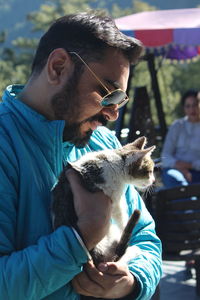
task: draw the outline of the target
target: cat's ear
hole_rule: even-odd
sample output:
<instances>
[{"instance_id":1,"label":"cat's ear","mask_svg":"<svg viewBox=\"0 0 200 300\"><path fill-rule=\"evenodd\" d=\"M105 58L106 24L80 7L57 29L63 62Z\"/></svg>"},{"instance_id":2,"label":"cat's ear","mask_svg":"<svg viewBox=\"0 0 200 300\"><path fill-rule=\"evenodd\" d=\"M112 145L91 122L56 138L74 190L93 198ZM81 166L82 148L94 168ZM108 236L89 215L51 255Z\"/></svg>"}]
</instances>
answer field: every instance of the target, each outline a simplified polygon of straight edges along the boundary
<instances>
[{"instance_id":1,"label":"cat's ear","mask_svg":"<svg viewBox=\"0 0 200 300\"><path fill-rule=\"evenodd\" d=\"M149 147L145 149L144 148L142 152L144 153L144 155L149 154L150 156L155 149L157 147L155 145L150 147Z\"/></svg>"},{"instance_id":2,"label":"cat's ear","mask_svg":"<svg viewBox=\"0 0 200 300\"><path fill-rule=\"evenodd\" d=\"M157 146L151 146L151 147L144 149L140 150L136 150L133 156L133 153L128 154L126 158L126 163L129 165L134 163L135 162L136 162L146 156L146 155L151 156L152 153L156 147Z\"/></svg>"},{"instance_id":3,"label":"cat's ear","mask_svg":"<svg viewBox=\"0 0 200 300\"><path fill-rule=\"evenodd\" d=\"M145 136L141 136L143 137L140 137L130 144L132 145L138 149L142 150L142 148L143 150L147 142L147 140Z\"/></svg>"}]
</instances>

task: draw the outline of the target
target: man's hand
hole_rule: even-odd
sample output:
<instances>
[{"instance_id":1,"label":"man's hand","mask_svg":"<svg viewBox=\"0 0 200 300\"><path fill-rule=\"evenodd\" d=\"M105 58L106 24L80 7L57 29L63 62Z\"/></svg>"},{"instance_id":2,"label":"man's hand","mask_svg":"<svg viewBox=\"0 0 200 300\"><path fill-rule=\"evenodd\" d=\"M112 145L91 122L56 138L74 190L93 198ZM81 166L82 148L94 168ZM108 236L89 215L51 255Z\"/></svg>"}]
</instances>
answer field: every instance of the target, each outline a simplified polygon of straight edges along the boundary
<instances>
[{"instance_id":1,"label":"man's hand","mask_svg":"<svg viewBox=\"0 0 200 300\"><path fill-rule=\"evenodd\" d=\"M192 180L192 176L191 172L187 169L180 169L180 170L188 182L191 182Z\"/></svg>"},{"instance_id":2,"label":"man's hand","mask_svg":"<svg viewBox=\"0 0 200 300\"><path fill-rule=\"evenodd\" d=\"M110 223L111 211L111 199L102 192L91 193L86 190L81 184L80 179L75 170L70 169L66 172L66 176L70 183L72 190L74 198L74 205L78 219L78 223L77 224L80 231L85 244L88 250L90 250L104 237L107 232Z\"/></svg>"},{"instance_id":3,"label":"man's hand","mask_svg":"<svg viewBox=\"0 0 200 300\"><path fill-rule=\"evenodd\" d=\"M127 265L123 264L119 262L116 263L112 262L102 263L98 265L98 270L91 261L85 267L83 272L77 275L72 281L73 286L77 293L87 296L91 296L100 298L101 297L108 299L124 297L132 292L135 286L135 282L134 277L129 271Z\"/></svg>"},{"instance_id":4,"label":"man's hand","mask_svg":"<svg viewBox=\"0 0 200 300\"><path fill-rule=\"evenodd\" d=\"M192 168L192 167L191 163L183 161L176 161L175 167L178 169L188 169L188 170Z\"/></svg>"},{"instance_id":5,"label":"man's hand","mask_svg":"<svg viewBox=\"0 0 200 300\"><path fill-rule=\"evenodd\" d=\"M177 161L175 165L175 168L181 172L189 183L190 182L192 181L192 175L190 171L190 170L192 167L191 163L190 163L183 161Z\"/></svg>"}]
</instances>

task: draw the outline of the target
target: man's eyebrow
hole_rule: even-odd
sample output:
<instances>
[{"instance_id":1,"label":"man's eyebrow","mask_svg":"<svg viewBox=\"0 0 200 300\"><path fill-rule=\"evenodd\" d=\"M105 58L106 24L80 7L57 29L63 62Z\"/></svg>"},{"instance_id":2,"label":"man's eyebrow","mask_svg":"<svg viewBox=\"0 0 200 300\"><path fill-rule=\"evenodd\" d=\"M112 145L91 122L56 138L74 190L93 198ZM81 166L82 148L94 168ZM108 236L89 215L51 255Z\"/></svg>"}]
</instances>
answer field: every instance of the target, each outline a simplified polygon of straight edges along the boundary
<instances>
[{"instance_id":1,"label":"man's eyebrow","mask_svg":"<svg viewBox=\"0 0 200 300\"><path fill-rule=\"evenodd\" d=\"M105 79L106 84L107 83L116 89L119 89L120 88L120 84L116 81L114 81L109 79Z\"/></svg>"}]
</instances>

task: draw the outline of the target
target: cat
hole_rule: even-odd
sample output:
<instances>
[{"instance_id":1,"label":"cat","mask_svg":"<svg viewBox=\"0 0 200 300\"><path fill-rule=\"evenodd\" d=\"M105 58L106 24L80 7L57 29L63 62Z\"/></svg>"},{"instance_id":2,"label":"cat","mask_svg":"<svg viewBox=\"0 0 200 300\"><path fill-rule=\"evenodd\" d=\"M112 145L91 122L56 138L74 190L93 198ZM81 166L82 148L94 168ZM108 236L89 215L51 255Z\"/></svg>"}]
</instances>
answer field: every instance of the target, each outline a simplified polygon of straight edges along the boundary
<instances>
[{"instance_id":1,"label":"cat","mask_svg":"<svg viewBox=\"0 0 200 300\"><path fill-rule=\"evenodd\" d=\"M118 149L109 149L88 153L75 162L69 164L63 171L60 176L57 184L53 190L53 201L52 205L53 221L53 228L55 229L60 226L65 225L74 227L79 232L76 225L77 219L73 203L73 195L65 174L67 168L74 168L79 174L83 184L89 191L94 192L100 189L111 198L112 202L111 217L113 221L110 225L108 232L105 236L90 253L96 266L100 262L121 260L126 262L132 258L134 254L139 255L139 248L134 246L128 247L132 231L136 224L140 216L140 211L136 209L129 220L127 209L127 205L124 193L126 184L132 184L140 189L144 189L151 185L154 181L154 177L153 173L154 165L151 155L156 146L145 148L147 141L145 137L140 137L137 140Z\"/></svg>"}]
</instances>

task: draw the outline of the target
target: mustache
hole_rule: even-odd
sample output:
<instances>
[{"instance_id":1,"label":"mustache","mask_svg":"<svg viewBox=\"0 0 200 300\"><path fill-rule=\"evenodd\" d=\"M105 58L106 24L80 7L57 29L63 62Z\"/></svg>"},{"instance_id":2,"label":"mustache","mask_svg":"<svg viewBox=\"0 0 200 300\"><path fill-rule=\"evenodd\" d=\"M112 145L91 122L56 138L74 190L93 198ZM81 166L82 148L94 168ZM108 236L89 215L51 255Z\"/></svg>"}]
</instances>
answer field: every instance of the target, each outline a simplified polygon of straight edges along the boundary
<instances>
[{"instance_id":1,"label":"mustache","mask_svg":"<svg viewBox=\"0 0 200 300\"><path fill-rule=\"evenodd\" d=\"M83 121L82 123L96 121L100 123L104 126L106 126L107 122L107 120L105 116L101 115L95 115Z\"/></svg>"}]
</instances>

